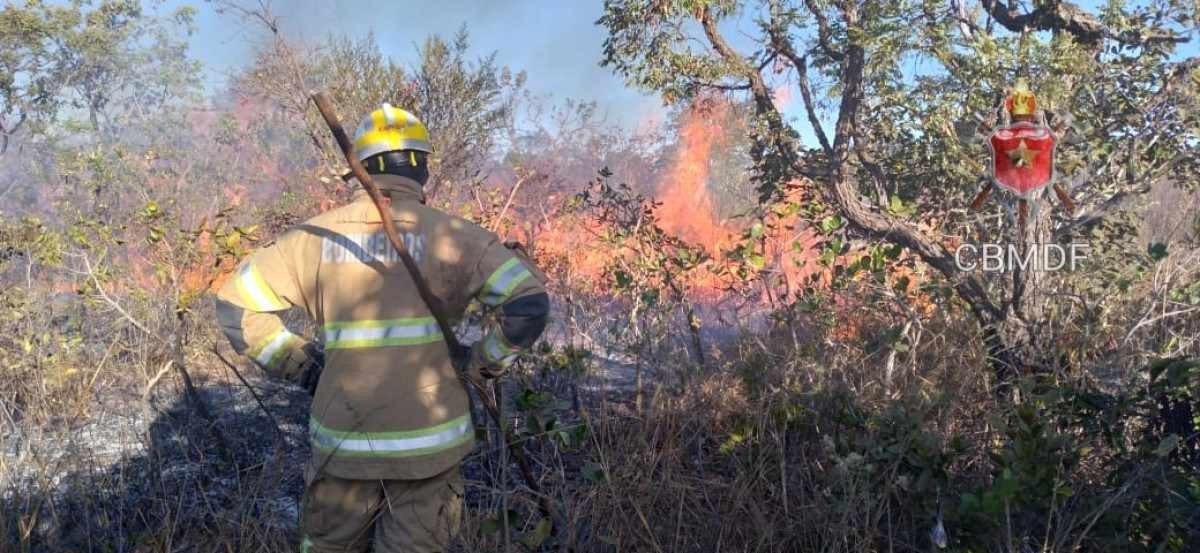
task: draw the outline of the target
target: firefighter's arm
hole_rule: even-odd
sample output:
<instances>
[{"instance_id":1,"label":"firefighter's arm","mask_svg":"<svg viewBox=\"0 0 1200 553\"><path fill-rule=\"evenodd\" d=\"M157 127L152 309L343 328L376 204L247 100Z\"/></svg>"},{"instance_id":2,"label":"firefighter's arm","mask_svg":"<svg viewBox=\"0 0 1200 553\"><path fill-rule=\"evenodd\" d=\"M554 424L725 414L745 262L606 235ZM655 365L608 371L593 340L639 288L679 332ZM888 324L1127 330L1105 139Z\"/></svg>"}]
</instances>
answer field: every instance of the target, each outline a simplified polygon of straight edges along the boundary
<instances>
[{"instance_id":1,"label":"firefighter's arm","mask_svg":"<svg viewBox=\"0 0 1200 553\"><path fill-rule=\"evenodd\" d=\"M545 278L527 257L509 249L497 241L488 245L472 278L476 298L488 308L495 309L497 324L486 330L482 339L471 347L470 369L479 371L483 376L491 377L500 376L520 352L529 349L541 335L547 323L550 305L548 296L544 287Z\"/></svg>"},{"instance_id":2,"label":"firefighter's arm","mask_svg":"<svg viewBox=\"0 0 1200 553\"><path fill-rule=\"evenodd\" d=\"M276 313L303 304L302 288L289 264L292 257L287 255L290 238L286 234L279 241L255 252L240 265L221 288L216 299L216 311L219 324L236 352L248 356L268 374L300 384L311 390L319 374L323 359L318 347L289 331Z\"/></svg>"}]
</instances>

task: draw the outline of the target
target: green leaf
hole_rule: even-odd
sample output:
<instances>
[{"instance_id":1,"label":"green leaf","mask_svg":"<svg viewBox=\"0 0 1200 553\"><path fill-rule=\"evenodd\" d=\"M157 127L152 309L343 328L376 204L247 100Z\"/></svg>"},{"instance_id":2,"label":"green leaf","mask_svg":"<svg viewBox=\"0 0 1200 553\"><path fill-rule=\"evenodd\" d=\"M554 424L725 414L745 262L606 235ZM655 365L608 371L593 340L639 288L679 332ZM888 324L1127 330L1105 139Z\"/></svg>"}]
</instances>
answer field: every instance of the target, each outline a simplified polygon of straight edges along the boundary
<instances>
[{"instance_id":1,"label":"green leaf","mask_svg":"<svg viewBox=\"0 0 1200 553\"><path fill-rule=\"evenodd\" d=\"M1148 249L1148 255L1153 261L1157 262L1167 257L1168 253L1167 244L1158 242L1149 244Z\"/></svg>"},{"instance_id":2,"label":"green leaf","mask_svg":"<svg viewBox=\"0 0 1200 553\"><path fill-rule=\"evenodd\" d=\"M828 267L832 266L835 260L837 255L835 250L831 248L824 248L819 256L818 261L822 266Z\"/></svg>"},{"instance_id":3,"label":"green leaf","mask_svg":"<svg viewBox=\"0 0 1200 553\"><path fill-rule=\"evenodd\" d=\"M746 436L740 432L733 432L725 441L719 448L719 452L723 454L727 454L731 452L740 444L746 440Z\"/></svg>"},{"instance_id":4,"label":"green leaf","mask_svg":"<svg viewBox=\"0 0 1200 553\"><path fill-rule=\"evenodd\" d=\"M510 528L519 528L519 514L514 509L508 509L503 511L498 511L495 517L486 519L482 522L480 527L481 533L486 535L495 533L499 531L504 527L505 521Z\"/></svg>"},{"instance_id":5,"label":"green leaf","mask_svg":"<svg viewBox=\"0 0 1200 553\"><path fill-rule=\"evenodd\" d=\"M971 513L980 510L981 506L981 502L979 496L969 493L963 493L960 498L960 512Z\"/></svg>"},{"instance_id":6,"label":"green leaf","mask_svg":"<svg viewBox=\"0 0 1200 553\"><path fill-rule=\"evenodd\" d=\"M757 222L751 226L749 234L751 238L759 238L764 234L765 230L763 225L761 222Z\"/></svg>"},{"instance_id":7,"label":"green leaf","mask_svg":"<svg viewBox=\"0 0 1200 553\"><path fill-rule=\"evenodd\" d=\"M540 518L534 529L520 538L521 543L535 551L539 549L544 541L550 534L552 526L549 518Z\"/></svg>"},{"instance_id":8,"label":"green leaf","mask_svg":"<svg viewBox=\"0 0 1200 553\"><path fill-rule=\"evenodd\" d=\"M590 482L597 483L607 480L607 475L601 466L594 462L587 462L581 469L581 473L584 478Z\"/></svg>"},{"instance_id":9,"label":"green leaf","mask_svg":"<svg viewBox=\"0 0 1200 553\"><path fill-rule=\"evenodd\" d=\"M151 200L146 203L140 213L146 218L151 219L156 217L161 214L160 208L156 202Z\"/></svg>"},{"instance_id":10,"label":"green leaf","mask_svg":"<svg viewBox=\"0 0 1200 553\"><path fill-rule=\"evenodd\" d=\"M498 520L489 518L483 521L480 526L481 533L485 535L493 534L498 532L502 526Z\"/></svg>"},{"instance_id":11,"label":"green leaf","mask_svg":"<svg viewBox=\"0 0 1200 553\"><path fill-rule=\"evenodd\" d=\"M1153 452L1157 457L1165 457L1175 450L1181 440L1180 436L1172 433L1166 436L1159 444Z\"/></svg>"},{"instance_id":12,"label":"green leaf","mask_svg":"<svg viewBox=\"0 0 1200 553\"><path fill-rule=\"evenodd\" d=\"M628 288L633 282L633 277L627 273L621 270L616 270L613 275L615 280L616 288L621 289Z\"/></svg>"},{"instance_id":13,"label":"green leaf","mask_svg":"<svg viewBox=\"0 0 1200 553\"><path fill-rule=\"evenodd\" d=\"M575 445L582 445L588 434L588 428L584 425L581 424L576 426L570 431L571 439L571 443Z\"/></svg>"}]
</instances>

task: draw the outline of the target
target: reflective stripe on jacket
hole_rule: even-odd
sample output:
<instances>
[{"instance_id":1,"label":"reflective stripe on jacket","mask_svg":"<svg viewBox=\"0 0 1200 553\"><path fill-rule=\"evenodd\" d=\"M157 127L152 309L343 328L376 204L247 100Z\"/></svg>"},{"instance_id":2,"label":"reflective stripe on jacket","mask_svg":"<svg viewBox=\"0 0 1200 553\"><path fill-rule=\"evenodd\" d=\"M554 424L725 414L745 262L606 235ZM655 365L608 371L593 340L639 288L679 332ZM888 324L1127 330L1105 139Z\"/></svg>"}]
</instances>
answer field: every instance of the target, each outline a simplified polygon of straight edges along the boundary
<instances>
[{"instance_id":1,"label":"reflective stripe on jacket","mask_svg":"<svg viewBox=\"0 0 1200 553\"><path fill-rule=\"evenodd\" d=\"M279 236L274 243L254 252L219 292L217 302L218 320L236 350L249 356L269 374L297 381L306 360L306 341L287 329L276 313L296 306L316 323L325 352L325 368L313 401L310 428L314 464L334 476L359 479L422 479L441 473L460 461L473 445L468 397L452 366L440 331L383 231L376 208L362 191L350 205L319 215ZM444 302L448 315L459 320L473 298L494 309L533 304L543 319L548 308L541 274L484 228L424 205L417 182L391 175L376 175L377 183L390 196L393 219L429 287ZM541 333L541 326L512 335L512 323L507 335L502 324L486 333L473 350L488 363L503 366Z\"/></svg>"}]
</instances>

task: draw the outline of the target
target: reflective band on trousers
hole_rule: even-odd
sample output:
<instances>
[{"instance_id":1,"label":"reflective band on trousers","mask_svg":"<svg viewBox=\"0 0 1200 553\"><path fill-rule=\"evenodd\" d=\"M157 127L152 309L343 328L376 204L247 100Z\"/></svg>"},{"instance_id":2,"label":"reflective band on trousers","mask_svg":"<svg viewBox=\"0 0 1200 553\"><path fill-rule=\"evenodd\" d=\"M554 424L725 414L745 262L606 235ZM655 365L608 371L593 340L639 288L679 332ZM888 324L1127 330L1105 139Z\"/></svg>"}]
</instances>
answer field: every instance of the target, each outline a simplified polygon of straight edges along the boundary
<instances>
[{"instance_id":1,"label":"reflective band on trousers","mask_svg":"<svg viewBox=\"0 0 1200 553\"><path fill-rule=\"evenodd\" d=\"M441 340L442 336L435 320L431 317L327 323L324 327L325 341L325 349L377 347L386 346L427 344Z\"/></svg>"},{"instance_id":2,"label":"reflective band on trousers","mask_svg":"<svg viewBox=\"0 0 1200 553\"><path fill-rule=\"evenodd\" d=\"M281 300L261 276L251 263L246 263L239 272L236 282L239 293L250 309L259 312L267 312L287 309L288 305Z\"/></svg>"},{"instance_id":3,"label":"reflective band on trousers","mask_svg":"<svg viewBox=\"0 0 1200 553\"><path fill-rule=\"evenodd\" d=\"M452 448L471 440L473 436L470 415L465 414L457 418L429 428L407 431L385 432L347 432L332 430L324 427L314 418L310 418L310 435L314 447L331 454L341 456L407 457L431 454Z\"/></svg>"},{"instance_id":4,"label":"reflective band on trousers","mask_svg":"<svg viewBox=\"0 0 1200 553\"><path fill-rule=\"evenodd\" d=\"M272 368L276 368L276 364L287 354L291 341L300 339L285 328L281 329L254 351L251 352L256 362L263 367Z\"/></svg>"},{"instance_id":5,"label":"reflective band on trousers","mask_svg":"<svg viewBox=\"0 0 1200 553\"><path fill-rule=\"evenodd\" d=\"M487 279L480 294L480 301L485 304L494 307L503 303L517 286L532 275L518 258L513 257L496 269Z\"/></svg>"}]
</instances>

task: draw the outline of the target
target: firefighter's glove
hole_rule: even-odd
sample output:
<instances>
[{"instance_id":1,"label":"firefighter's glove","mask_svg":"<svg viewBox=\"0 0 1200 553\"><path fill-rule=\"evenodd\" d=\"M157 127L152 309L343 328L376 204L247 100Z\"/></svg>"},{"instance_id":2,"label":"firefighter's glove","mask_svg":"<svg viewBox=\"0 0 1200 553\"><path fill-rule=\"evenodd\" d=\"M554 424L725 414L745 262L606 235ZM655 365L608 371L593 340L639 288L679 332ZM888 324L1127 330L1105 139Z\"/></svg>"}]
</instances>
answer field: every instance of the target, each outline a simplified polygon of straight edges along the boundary
<instances>
[{"instance_id":1,"label":"firefighter's glove","mask_svg":"<svg viewBox=\"0 0 1200 553\"><path fill-rule=\"evenodd\" d=\"M450 354L452 364L457 374L462 375L470 374L471 354L471 348L460 343L456 343L452 347Z\"/></svg>"},{"instance_id":2,"label":"firefighter's glove","mask_svg":"<svg viewBox=\"0 0 1200 553\"><path fill-rule=\"evenodd\" d=\"M299 383L311 396L315 394L325 363L323 348L319 345L314 343L307 343L303 349L306 359L302 365L299 375L300 379Z\"/></svg>"},{"instance_id":3,"label":"firefighter's glove","mask_svg":"<svg viewBox=\"0 0 1200 553\"><path fill-rule=\"evenodd\" d=\"M496 378L502 374L503 370L492 366L483 358L480 341L469 347L459 344L459 349L453 357L455 369L461 375L466 375L476 380Z\"/></svg>"}]
</instances>

